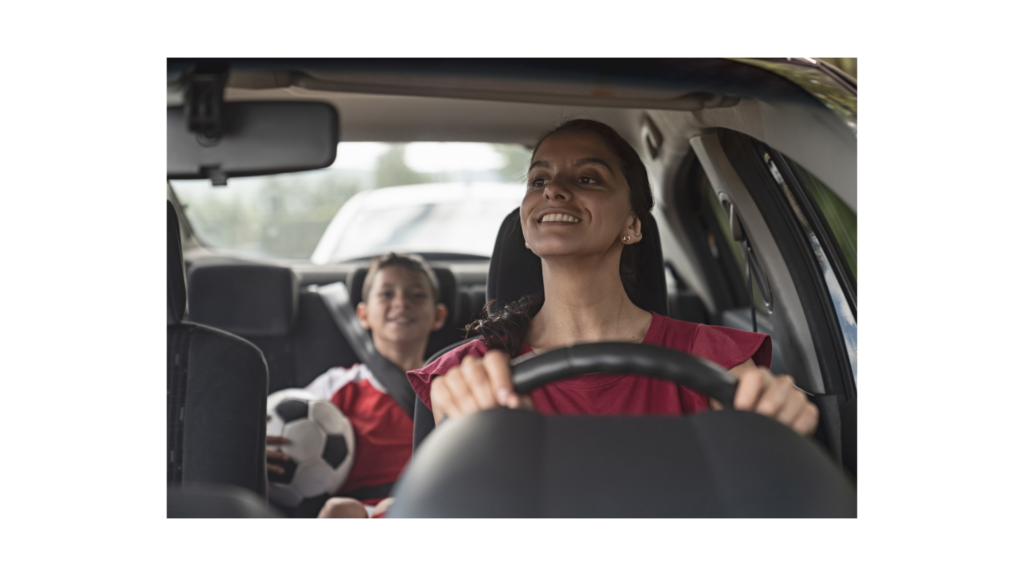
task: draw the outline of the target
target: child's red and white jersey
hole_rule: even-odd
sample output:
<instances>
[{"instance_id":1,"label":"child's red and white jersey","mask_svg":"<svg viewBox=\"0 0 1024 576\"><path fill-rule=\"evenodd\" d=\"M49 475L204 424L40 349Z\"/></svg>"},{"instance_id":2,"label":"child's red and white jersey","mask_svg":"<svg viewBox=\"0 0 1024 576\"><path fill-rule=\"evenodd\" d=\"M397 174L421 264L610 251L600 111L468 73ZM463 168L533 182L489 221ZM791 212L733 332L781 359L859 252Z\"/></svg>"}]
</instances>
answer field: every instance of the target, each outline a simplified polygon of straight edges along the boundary
<instances>
[{"instance_id":1,"label":"child's red and white jersey","mask_svg":"<svg viewBox=\"0 0 1024 576\"><path fill-rule=\"evenodd\" d=\"M411 418L387 393L385 389L365 365L356 364L349 368L332 368L307 385L306 390L328 399L339 408L352 423L356 439L354 463L349 475L337 495L348 495L362 488L369 488L395 483L412 453L413 423ZM357 495L352 495L368 504L374 504L384 497L361 498Z\"/></svg>"}]
</instances>

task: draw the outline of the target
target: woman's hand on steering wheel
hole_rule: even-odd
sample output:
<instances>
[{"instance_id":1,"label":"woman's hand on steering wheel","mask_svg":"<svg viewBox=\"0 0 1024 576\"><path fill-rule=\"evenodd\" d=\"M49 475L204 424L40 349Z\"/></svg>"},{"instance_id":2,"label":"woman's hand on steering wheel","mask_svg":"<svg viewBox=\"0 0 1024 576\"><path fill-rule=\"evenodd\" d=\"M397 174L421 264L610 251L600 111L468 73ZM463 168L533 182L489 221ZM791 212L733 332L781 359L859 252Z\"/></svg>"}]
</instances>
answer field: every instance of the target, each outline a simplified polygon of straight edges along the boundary
<instances>
[{"instance_id":1,"label":"woman's hand on steering wheel","mask_svg":"<svg viewBox=\"0 0 1024 576\"><path fill-rule=\"evenodd\" d=\"M450 369L446 374L437 377L432 381L430 395L435 424L447 417L457 417L500 406L511 408L520 408L533 409L533 403L529 396L514 394L508 354L497 350L491 350L486 353L482 359L467 354L463 359L461 364Z\"/></svg>"},{"instance_id":2,"label":"woman's hand on steering wheel","mask_svg":"<svg viewBox=\"0 0 1024 576\"><path fill-rule=\"evenodd\" d=\"M457 417L500 406L533 409L533 403L528 395L514 394L508 354L492 349L481 359L468 354L459 365L433 380L431 390L431 402L436 424L446 417ZM796 387L792 378L786 375L775 375L763 368L757 368L750 359L729 371L739 379L733 403L735 409L755 412L776 420L802 435L811 435L817 427L819 416L818 408ZM710 404L718 410L722 405L713 399Z\"/></svg>"},{"instance_id":3,"label":"woman's hand on steering wheel","mask_svg":"<svg viewBox=\"0 0 1024 576\"><path fill-rule=\"evenodd\" d=\"M775 375L766 369L756 367L750 359L730 370L739 380L732 406L738 410L751 411L776 420L804 436L812 434L816 429L819 417L819 412L816 406L808 400L807 396L795 386L794 380L789 375ZM711 403L714 408L718 409L722 406L712 398Z\"/></svg>"}]
</instances>

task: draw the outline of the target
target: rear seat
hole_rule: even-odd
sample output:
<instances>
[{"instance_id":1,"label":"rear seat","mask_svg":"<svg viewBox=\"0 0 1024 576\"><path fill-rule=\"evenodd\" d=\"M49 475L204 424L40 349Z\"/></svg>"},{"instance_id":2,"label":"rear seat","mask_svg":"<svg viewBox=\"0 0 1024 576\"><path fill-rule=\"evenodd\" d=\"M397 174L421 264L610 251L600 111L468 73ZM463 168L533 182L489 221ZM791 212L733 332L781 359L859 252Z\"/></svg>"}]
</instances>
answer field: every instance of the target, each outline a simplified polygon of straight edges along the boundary
<instances>
[{"instance_id":1,"label":"rear seat","mask_svg":"<svg viewBox=\"0 0 1024 576\"><path fill-rule=\"evenodd\" d=\"M266 359L270 376L269 393L286 388L303 387L328 369L337 366L350 366L359 360L332 320L318 294L305 290L300 292L297 279L291 268L241 261L217 260L195 262L188 274L189 320L213 326L245 338L260 348Z\"/></svg>"}]
</instances>

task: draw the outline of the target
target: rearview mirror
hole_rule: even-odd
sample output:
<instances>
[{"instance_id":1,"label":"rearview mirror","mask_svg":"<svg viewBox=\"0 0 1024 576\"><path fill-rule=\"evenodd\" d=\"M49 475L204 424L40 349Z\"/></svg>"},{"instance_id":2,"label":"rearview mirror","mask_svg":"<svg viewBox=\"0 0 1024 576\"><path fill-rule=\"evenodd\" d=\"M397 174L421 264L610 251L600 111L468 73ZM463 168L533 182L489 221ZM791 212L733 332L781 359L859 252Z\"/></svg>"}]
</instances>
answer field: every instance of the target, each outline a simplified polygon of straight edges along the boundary
<instances>
[{"instance_id":1,"label":"rearview mirror","mask_svg":"<svg viewBox=\"0 0 1024 576\"><path fill-rule=\"evenodd\" d=\"M168 156L167 175L169 179L211 179L215 185L223 185L229 177L282 173L325 168L334 162L338 145L339 122L337 110L329 104L313 102L244 102L222 104L222 134L212 138L189 131L183 107L168 107Z\"/></svg>"}]
</instances>

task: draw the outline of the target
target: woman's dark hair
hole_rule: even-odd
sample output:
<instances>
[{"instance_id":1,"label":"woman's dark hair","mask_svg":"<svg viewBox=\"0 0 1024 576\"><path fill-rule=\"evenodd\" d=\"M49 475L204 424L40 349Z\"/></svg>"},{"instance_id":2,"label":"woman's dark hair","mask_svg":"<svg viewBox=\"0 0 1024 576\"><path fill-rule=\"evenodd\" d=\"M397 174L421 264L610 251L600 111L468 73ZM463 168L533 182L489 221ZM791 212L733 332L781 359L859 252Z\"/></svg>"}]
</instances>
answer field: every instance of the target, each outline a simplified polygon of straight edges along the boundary
<instances>
[{"instance_id":1,"label":"woman's dark hair","mask_svg":"<svg viewBox=\"0 0 1024 576\"><path fill-rule=\"evenodd\" d=\"M608 125L594 120L576 119L567 121L540 136L533 149L535 154L542 142L553 134L565 132L596 136L618 160L629 189L629 198L632 211L639 218L642 230L646 228L653 205L653 197L646 167L633 147ZM496 300L488 302L483 311L484 317L465 327L467 334L481 334L489 349L504 349L513 357L519 354L532 318L544 304L544 293L524 295L518 301L506 304ZM627 294L633 303L637 305L637 265L644 240L624 246L620 260L620 278Z\"/></svg>"}]
</instances>

